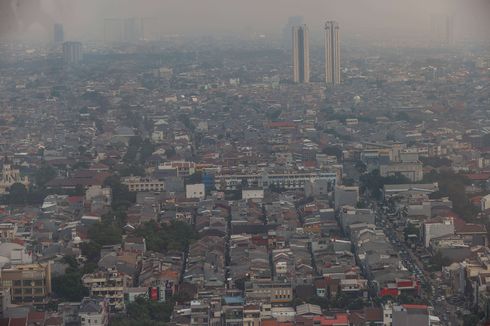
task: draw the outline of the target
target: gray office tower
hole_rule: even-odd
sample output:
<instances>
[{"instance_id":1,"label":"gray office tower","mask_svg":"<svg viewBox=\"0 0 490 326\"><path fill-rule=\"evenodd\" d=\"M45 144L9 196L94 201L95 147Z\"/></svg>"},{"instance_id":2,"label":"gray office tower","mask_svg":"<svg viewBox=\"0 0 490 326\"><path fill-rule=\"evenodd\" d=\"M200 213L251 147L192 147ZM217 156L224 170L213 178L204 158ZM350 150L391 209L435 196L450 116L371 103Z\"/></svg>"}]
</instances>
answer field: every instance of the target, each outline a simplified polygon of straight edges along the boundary
<instances>
[{"instance_id":1,"label":"gray office tower","mask_svg":"<svg viewBox=\"0 0 490 326\"><path fill-rule=\"evenodd\" d=\"M335 85L340 84L341 80L340 65L340 47L339 30L339 26L337 22L333 21L327 21L325 24L325 65L326 83L331 85Z\"/></svg>"},{"instance_id":2,"label":"gray office tower","mask_svg":"<svg viewBox=\"0 0 490 326\"><path fill-rule=\"evenodd\" d=\"M293 34L292 38L293 40L293 47L292 51L293 57L293 81L296 83L310 83L310 69L309 46L309 33L308 29L306 25L302 25L300 26L295 26L292 28Z\"/></svg>"},{"instance_id":3,"label":"gray office tower","mask_svg":"<svg viewBox=\"0 0 490 326\"><path fill-rule=\"evenodd\" d=\"M79 42L67 42L63 43L63 52L64 62L67 64L72 65L76 65L80 63L83 59L82 48L82 44Z\"/></svg>"},{"instance_id":4,"label":"gray office tower","mask_svg":"<svg viewBox=\"0 0 490 326\"><path fill-rule=\"evenodd\" d=\"M64 31L63 26L64 25L56 23L58 24L54 24L54 33L53 35L54 43L63 43L64 41Z\"/></svg>"}]
</instances>

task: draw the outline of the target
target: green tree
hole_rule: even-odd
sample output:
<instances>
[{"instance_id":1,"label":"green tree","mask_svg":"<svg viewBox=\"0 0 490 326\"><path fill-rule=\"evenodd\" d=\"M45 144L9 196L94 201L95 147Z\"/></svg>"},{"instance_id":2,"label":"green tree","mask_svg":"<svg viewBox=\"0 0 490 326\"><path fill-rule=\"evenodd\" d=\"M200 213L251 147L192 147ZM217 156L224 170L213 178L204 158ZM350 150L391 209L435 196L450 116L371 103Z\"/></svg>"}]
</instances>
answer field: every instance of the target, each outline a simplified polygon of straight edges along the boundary
<instances>
[{"instance_id":1,"label":"green tree","mask_svg":"<svg viewBox=\"0 0 490 326\"><path fill-rule=\"evenodd\" d=\"M425 166L430 166L436 168L445 167L443 166L450 167L452 163L452 161L446 158L430 157L421 157L420 160L424 165Z\"/></svg>"},{"instance_id":2,"label":"green tree","mask_svg":"<svg viewBox=\"0 0 490 326\"><path fill-rule=\"evenodd\" d=\"M323 309L328 309L330 304L328 299L327 298L323 298L318 296L313 296L315 297L308 298L306 301L306 303L317 305L321 307Z\"/></svg>"},{"instance_id":3,"label":"green tree","mask_svg":"<svg viewBox=\"0 0 490 326\"><path fill-rule=\"evenodd\" d=\"M82 255L86 257L87 258L87 262L93 263L97 263L99 261L100 257L101 245L93 241L89 241L91 242L85 242L81 243L80 247Z\"/></svg>"},{"instance_id":4,"label":"green tree","mask_svg":"<svg viewBox=\"0 0 490 326\"><path fill-rule=\"evenodd\" d=\"M336 296L332 301L332 306L336 308L342 309L346 309L349 304L351 303L351 299L346 295L341 292L338 292Z\"/></svg>"},{"instance_id":5,"label":"green tree","mask_svg":"<svg viewBox=\"0 0 490 326\"><path fill-rule=\"evenodd\" d=\"M442 255L443 254L439 251L431 257L430 262L430 270L433 271L439 271L443 268L441 267L447 266L451 264L451 260L448 258Z\"/></svg>"},{"instance_id":6,"label":"green tree","mask_svg":"<svg viewBox=\"0 0 490 326\"><path fill-rule=\"evenodd\" d=\"M342 184L345 186L354 186L355 184L355 180L351 178L350 178L347 177L342 179Z\"/></svg>"},{"instance_id":7,"label":"green tree","mask_svg":"<svg viewBox=\"0 0 490 326\"><path fill-rule=\"evenodd\" d=\"M88 231L88 235L89 239L97 244L102 246L107 245L111 245L120 244L122 240L122 230L119 226L114 223L95 223Z\"/></svg>"},{"instance_id":8,"label":"green tree","mask_svg":"<svg viewBox=\"0 0 490 326\"><path fill-rule=\"evenodd\" d=\"M28 197L28 191L24 185L20 183L14 183L9 189L9 193L7 197L8 203L14 205L22 205L26 204Z\"/></svg>"},{"instance_id":9,"label":"green tree","mask_svg":"<svg viewBox=\"0 0 490 326\"><path fill-rule=\"evenodd\" d=\"M104 186L112 188L112 194L113 198L112 203L112 208L115 210L121 209L125 209L129 208L132 204L136 202L136 194L129 191L128 187L126 185L122 184L120 178L117 176L111 176L104 181Z\"/></svg>"},{"instance_id":10,"label":"green tree","mask_svg":"<svg viewBox=\"0 0 490 326\"><path fill-rule=\"evenodd\" d=\"M385 184L397 184L410 183L410 180L401 174L397 174L393 176L383 177L380 174L379 170L373 170L371 173L365 174L360 177L360 182L361 186L360 188L362 192L368 191L374 198L381 199L382 190Z\"/></svg>"},{"instance_id":11,"label":"green tree","mask_svg":"<svg viewBox=\"0 0 490 326\"><path fill-rule=\"evenodd\" d=\"M457 174L451 171L440 171L442 172L432 171L424 176L423 182L437 182L439 186L439 191L430 195L431 198L449 197L453 204L453 210L463 218L470 221L475 217L478 212L478 209L472 205L465 191L465 187L471 184L471 181L465 176L461 174Z\"/></svg>"},{"instance_id":12,"label":"green tree","mask_svg":"<svg viewBox=\"0 0 490 326\"><path fill-rule=\"evenodd\" d=\"M271 121L277 121L277 120L280 116L282 112L282 110L280 109L269 109L266 114L267 118Z\"/></svg>"},{"instance_id":13,"label":"green tree","mask_svg":"<svg viewBox=\"0 0 490 326\"><path fill-rule=\"evenodd\" d=\"M359 310L363 308L365 303L364 304L364 300L361 298L356 298L348 303L347 308L347 309L352 310Z\"/></svg>"},{"instance_id":14,"label":"green tree","mask_svg":"<svg viewBox=\"0 0 490 326\"><path fill-rule=\"evenodd\" d=\"M485 134L482 138L482 142L483 146L488 147L490 147L490 134Z\"/></svg>"},{"instance_id":15,"label":"green tree","mask_svg":"<svg viewBox=\"0 0 490 326\"><path fill-rule=\"evenodd\" d=\"M135 234L145 238L147 247L150 250L158 252L165 252L168 250L177 250L182 251L193 241L197 238L197 234L189 224L179 221L174 221L167 225L161 225L154 221L150 221L140 226L135 232Z\"/></svg>"},{"instance_id":16,"label":"green tree","mask_svg":"<svg viewBox=\"0 0 490 326\"><path fill-rule=\"evenodd\" d=\"M337 157L337 160L341 160L342 156L342 148L338 146L328 146L324 148L322 152L327 155Z\"/></svg>"},{"instance_id":17,"label":"green tree","mask_svg":"<svg viewBox=\"0 0 490 326\"><path fill-rule=\"evenodd\" d=\"M78 302L89 294L88 289L84 287L81 281L82 274L78 272L71 272L64 275L53 278L52 283L53 291L56 296L61 299L68 301L74 302Z\"/></svg>"},{"instance_id":18,"label":"green tree","mask_svg":"<svg viewBox=\"0 0 490 326\"><path fill-rule=\"evenodd\" d=\"M89 294L88 289L82 285L81 279L84 273L84 269L81 269L75 258L71 256L66 256L61 260L68 265L64 275L53 278L52 282L52 286L54 294L59 298L67 301L78 302Z\"/></svg>"},{"instance_id":19,"label":"green tree","mask_svg":"<svg viewBox=\"0 0 490 326\"><path fill-rule=\"evenodd\" d=\"M179 121L188 129L192 132L195 130L195 126L194 125L191 121L188 115L184 114L180 114L178 117Z\"/></svg>"},{"instance_id":20,"label":"green tree","mask_svg":"<svg viewBox=\"0 0 490 326\"><path fill-rule=\"evenodd\" d=\"M175 304L175 300L173 298L166 302L162 303L149 300L143 297L138 297L135 301L127 305L126 310L126 316L112 319L111 325L118 326L132 326L151 325L162 326L169 322Z\"/></svg>"},{"instance_id":21,"label":"green tree","mask_svg":"<svg viewBox=\"0 0 490 326\"><path fill-rule=\"evenodd\" d=\"M355 164L355 166L356 170L360 173L365 173L367 171L367 167L365 163L361 161L357 161Z\"/></svg>"},{"instance_id":22,"label":"green tree","mask_svg":"<svg viewBox=\"0 0 490 326\"><path fill-rule=\"evenodd\" d=\"M52 166L45 164L44 164L35 172L34 176L37 187L44 188L47 183L56 177L57 173L56 168L55 170Z\"/></svg>"},{"instance_id":23,"label":"green tree","mask_svg":"<svg viewBox=\"0 0 490 326\"><path fill-rule=\"evenodd\" d=\"M478 325L479 321L480 323L480 318L478 315L474 314L463 315L463 326L473 326Z\"/></svg>"}]
</instances>

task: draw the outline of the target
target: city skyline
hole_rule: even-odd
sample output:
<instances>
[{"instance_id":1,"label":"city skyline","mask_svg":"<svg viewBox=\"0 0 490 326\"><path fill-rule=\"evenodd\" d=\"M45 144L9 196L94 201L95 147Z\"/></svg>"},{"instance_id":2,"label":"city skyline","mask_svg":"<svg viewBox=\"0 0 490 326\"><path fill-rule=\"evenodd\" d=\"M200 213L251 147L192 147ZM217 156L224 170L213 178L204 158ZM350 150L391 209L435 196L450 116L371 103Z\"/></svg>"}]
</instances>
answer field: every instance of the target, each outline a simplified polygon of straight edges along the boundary
<instances>
[{"instance_id":1,"label":"city skyline","mask_svg":"<svg viewBox=\"0 0 490 326\"><path fill-rule=\"evenodd\" d=\"M244 35L262 34L275 38L282 34L281 27L289 16L304 16L304 23L313 26L322 23L326 13L332 19L344 26L342 30L343 38L358 37L385 41L408 40L416 39L430 41L431 16L436 15L452 16L454 23L454 40L476 39L488 40L487 33L490 23L485 14L490 8L487 0L435 0L430 2L415 0L407 2L380 0L368 0L360 2L333 0L327 1L311 0L306 6L300 6L293 0L283 0L280 7L271 3L264 4L254 0L246 5L235 1L211 0L204 2L186 0L200 15L196 17L182 7L184 2L173 0L141 0L143 5L135 6L134 2L125 0L118 1L112 0L101 1L91 0L80 2L72 0L34 0L24 3L14 11L8 3L14 0L6 0L0 13L0 36L6 36L37 39L50 35L52 22L64 23L67 38L94 41L103 39L104 19L118 19L128 17L150 17L159 21L158 27L162 35ZM255 6L260 6L260 11L253 10ZM214 11L210 8L221 8Z\"/></svg>"}]
</instances>

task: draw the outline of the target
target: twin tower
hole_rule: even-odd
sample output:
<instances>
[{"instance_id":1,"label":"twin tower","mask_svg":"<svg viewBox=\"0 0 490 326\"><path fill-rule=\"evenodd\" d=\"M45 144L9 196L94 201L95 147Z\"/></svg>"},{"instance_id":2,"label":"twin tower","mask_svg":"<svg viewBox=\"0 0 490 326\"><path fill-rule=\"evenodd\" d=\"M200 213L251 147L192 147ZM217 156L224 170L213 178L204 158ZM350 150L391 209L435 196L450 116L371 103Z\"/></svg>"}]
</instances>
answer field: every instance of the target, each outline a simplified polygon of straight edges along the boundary
<instances>
[{"instance_id":1,"label":"twin tower","mask_svg":"<svg viewBox=\"0 0 490 326\"><path fill-rule=\"evenodd\" d=\"M309 42L309 33L307 25L293 26L293 81L296 83L310 83L310 65ZM327 84L334 85L341 83L340 68L340 52L339 29L338 23L334 21L327 21L325 24L325 80Z\"/></svg>"}]
</instances>

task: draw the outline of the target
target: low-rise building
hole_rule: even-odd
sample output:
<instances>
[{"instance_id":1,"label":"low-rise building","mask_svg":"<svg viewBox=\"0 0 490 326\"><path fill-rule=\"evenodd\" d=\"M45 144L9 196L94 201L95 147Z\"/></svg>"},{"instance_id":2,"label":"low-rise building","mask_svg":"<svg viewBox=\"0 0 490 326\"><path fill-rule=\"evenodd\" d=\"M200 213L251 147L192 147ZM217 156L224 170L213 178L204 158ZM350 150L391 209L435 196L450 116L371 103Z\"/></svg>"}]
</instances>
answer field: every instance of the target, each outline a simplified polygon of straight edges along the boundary
<instances>
[{"instance_id":1,"label":"low-rise building","mask_svg":"<svg viewBox=\"0 0 490 326\"><path fill-rule=\"evenodd\" d=\"M359 223L374 224L375 222L375 216L374 212L370 209L359 209L349 206L343 206L340 211L339 217L341 226L344 231L348 230L350 225Z\"/></svg>"},{"instance_id":2,"label":"low-rise building","mask_svg":"<svg viewBox=\"0 0 490 326\"><path fill-rule=\"evenodd\" d=\"M205 185L203 184L188 184L190 185L186 185L186 198L203 199L205 198Z\"/></svg>"},{"instance_id":3,"label":"low-rise building","mask_svg":"<svg viewBox=\"0 0 490 326\"><path fill-rule=\"evenodd\" d=\"M10 287L12 303L17 304L25 304L44 305L48 303L49 296L52 290L51 283L51 263L40 263L38 264L32 264L16 265L9 268L2 269L1 274L2 285L4 289Z\"/></svg>"},{"instance_id":4,"label":"low-rise building","mask_svg":"<svg viewBox=\"0 0 490 326\"><path fill-rule=\"evenodd\" d=\"M359 200L359 187L355 186L351 186L351 187L341 185L337 185L335 188L335 209L337 210L346 205L349 206L356 206L356 205Z\"/></svg>"},{"instance_id":5,"label":"low-rise building","mask_svg":"<svg viewBox=\"0 0 490 326\"><path fill-rule=\"evenodd\" d=\"M100 299L84 298L80 305L79 315L80 319L80 326L107 326L109 323L109 315L107 301Z\"/></svg>"},{"instance_id":6,"label":"low-rise building","mask_svg":"<svg viewBox=\"0 0 490 326\"><path fill-rule=\"evenodd\" d=\"M401 175L407 178L412 182L417 182L423 180L423 168L422 163L418 162L413 163L413 162L399 162L382 165L380 165L380 175L383 177L387 177L392 176Z\"/></svg>"},{"instance_id":7,"label":"low-rise building","mask_svg":"<svg viewBox=\"0 0 490 326\"><path fill-rule=\"evenodd\" d=\"M424 244L427 249L430 245L431 239L443 236L454 234L455 230L454 221L450 216L445 218L438 218L425 222L423 226L423 234Z\"/></svg>"},{"instance_id":8,"label":"low-rise building","mask_svg":"<svg viewBox=\"0 0 490 326\"><path fill-rule=\"evenodd\" d=\"M152 178L142 177L130 176L132 177L127 177L122 179L122 183L127 186L129 191L134 192L161 192L165 190L165 185L164 181Z\"/></svg>"},{"instance_id":9,"label":"low-rise building","mask_svg":"<svg viewBox=\"0 0 490 326\"><path fill-rule=\"evenodd\" d=\"M82 284L89 289L91 298L102 298L107 300L111 311L119 311L124 309L124 291L132 282L132 278L129 276L119 272L113 268L108 270L90 274L85 274L82 278Z\"/></svg>"}]
</instances>

